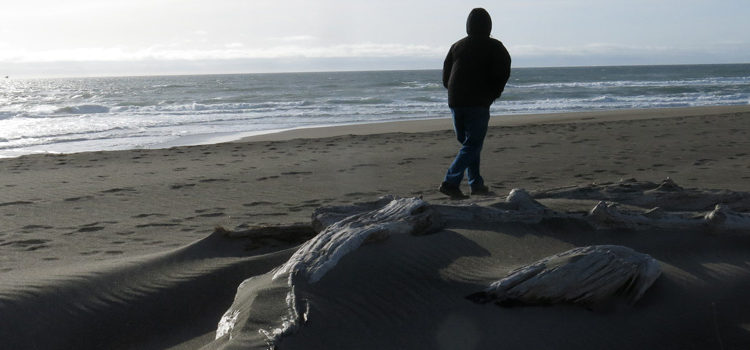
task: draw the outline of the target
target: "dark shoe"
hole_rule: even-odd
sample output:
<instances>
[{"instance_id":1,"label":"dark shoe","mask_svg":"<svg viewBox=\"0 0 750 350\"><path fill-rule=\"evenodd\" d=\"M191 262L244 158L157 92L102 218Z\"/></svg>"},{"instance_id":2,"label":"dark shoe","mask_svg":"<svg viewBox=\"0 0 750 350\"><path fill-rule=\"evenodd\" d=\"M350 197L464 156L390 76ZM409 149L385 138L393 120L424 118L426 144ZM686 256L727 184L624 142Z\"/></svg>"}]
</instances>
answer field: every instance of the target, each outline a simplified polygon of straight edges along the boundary
<instances>
[{"instance_id":1,"label":"dark shoe","mask_svg":"<svg viewBox=\"0 0 750 350\"><path fill-rule=\"evenodd\" d=\"M477 195L488 195L490 194L489 187L485 185L481 185L477 186L472 186L471 189L471 194L472 196Z\"/></svg>"},{"instance_id":2,"label":"dark shoe","mask_svg":"<svg viewBox=\"0 0 750 350\"><path fill-rule=\"evenodd\" d=\"M443 182L438 189L443 194L447 195L452 199L465 199L469 197L463 194L458 186L452 185L445 182Z\"/></svg>"}]
</instances>

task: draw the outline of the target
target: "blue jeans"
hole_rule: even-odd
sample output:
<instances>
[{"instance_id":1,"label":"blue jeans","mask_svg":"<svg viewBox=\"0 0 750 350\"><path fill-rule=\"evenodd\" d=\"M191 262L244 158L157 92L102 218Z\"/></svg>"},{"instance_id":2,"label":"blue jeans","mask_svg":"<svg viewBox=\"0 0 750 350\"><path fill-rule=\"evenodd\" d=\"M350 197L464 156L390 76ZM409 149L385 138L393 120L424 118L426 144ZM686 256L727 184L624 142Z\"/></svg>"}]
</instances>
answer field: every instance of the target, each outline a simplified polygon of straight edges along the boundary
<instances>
[{"instance_id":1,"label":"blue jeans","mask_svg":"<svg viewBox=\"0 0 750 350\"><path fill-rule=\"evenodd\" d=\"M464 172L467 172L468 183L472 188L482 186L484 182L480 174L480 155L487 130L490 116L489 107L456 107L451 109L453 115L454 127L457 139L462 146L446 174L444 180L447 184L459 186L463 178Z\"/></svg>"}]
</instances>

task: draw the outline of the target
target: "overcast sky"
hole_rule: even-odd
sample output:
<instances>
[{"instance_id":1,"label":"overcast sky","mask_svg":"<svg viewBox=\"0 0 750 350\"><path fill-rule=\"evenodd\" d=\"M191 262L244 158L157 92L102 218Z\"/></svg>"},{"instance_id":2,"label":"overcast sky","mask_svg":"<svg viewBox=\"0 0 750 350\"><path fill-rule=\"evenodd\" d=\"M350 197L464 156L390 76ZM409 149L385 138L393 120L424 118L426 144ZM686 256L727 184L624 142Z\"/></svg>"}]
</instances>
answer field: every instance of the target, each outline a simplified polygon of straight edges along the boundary
<instances>
[{"instance_id":1,"label":"overcast sky","mask_svg":"<svg viewBox=\"0 0 750 350\"><path fill-rule=\"evenodd\" d=\"M473 7L486 7L493 19L493 37L502 40L512 54L514 67L545 66L644 64L720 63L750 63L750 0L541 0L446 1L438 0L122 0L2 0L0 15L0 74L15 76L58 76L213 73L332 70L439 69L450 45L465 35L465 18Z\"/></svg>"}]
</instances>

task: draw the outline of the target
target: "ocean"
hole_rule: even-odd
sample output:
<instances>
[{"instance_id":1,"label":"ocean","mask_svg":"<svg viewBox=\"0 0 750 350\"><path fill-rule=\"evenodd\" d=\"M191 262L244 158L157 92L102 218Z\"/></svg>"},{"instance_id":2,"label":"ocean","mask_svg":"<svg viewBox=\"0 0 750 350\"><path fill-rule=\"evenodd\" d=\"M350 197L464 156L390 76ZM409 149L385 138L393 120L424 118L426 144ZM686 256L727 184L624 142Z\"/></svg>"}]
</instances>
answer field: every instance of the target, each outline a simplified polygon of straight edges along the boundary
<instances>
[{"instance_id":1,"label":"ocean","mask_svg":"<svg viewBox=\"0 0 750 350\"><path fill-rule=\"evenodd\" d=\"M225 141L251 135L295 128L433 118L450 118L446 92L441 84L441 70L388 71L123 77L47 79L0 79L0 157L12 157L36 153L67 153L88 151L154 148ZM504 115L554 112L750 104L750 64L728 65L633 66L546 68L514 68L504 94L491 108L492 115L499 118Z\"/></svg>"}]
</instances>

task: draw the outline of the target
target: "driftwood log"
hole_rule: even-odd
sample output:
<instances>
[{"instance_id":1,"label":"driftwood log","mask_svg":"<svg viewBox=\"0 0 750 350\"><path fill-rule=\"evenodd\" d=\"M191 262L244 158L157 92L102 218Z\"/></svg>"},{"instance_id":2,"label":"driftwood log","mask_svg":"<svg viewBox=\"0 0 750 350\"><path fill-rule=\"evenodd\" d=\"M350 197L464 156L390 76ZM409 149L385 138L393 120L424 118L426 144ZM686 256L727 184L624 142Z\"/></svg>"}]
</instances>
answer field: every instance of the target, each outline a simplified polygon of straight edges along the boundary
<instances>
[{"instance_id":1,"label":"driftwood log","mask_svg":"<svg viewBox=\"0 0 750 350\"><path fill-rule=\"evenodd\" d=\"M661 274L659 263L648 255L637 252L627 247L612 245L598 245L575 248L540 260L512 271L508 276L491 284L485 291L470 295L468 299L481 303L493 301L502 305L518 303L533 304L577 303L587 305L595 305L609 301L612 297L623 296L631 305L637 301Z\"/></svg>"},{"instance_id":2,"label":"driftwood log","mask_svg":"<svg viewBox=\"0 0 750 350\"><path fill-rule=\"evenodd\" d=\"M640 181L631 178L612 183L591 184L582 186L573 186L555 189L537 191L532 194L535 199L548 198L583 199L589 199L630 205L648 209L657 207L667 211L679 212L692 211L711 211L718 204L723 204L733 211L738 212L750 212L750 193L727 190L696 189L684 188L680 186L672 179L668 178L659 183Z\"/></svg>"},{"instance_id":3,"label":"driftwood log","mask_svg":"<svg viewBox=\"0 0 750 350\"><path fill-rule=\"evenodd\" d=\"M319 220L314 226L323 231L300 246L287 262L275 270L263 275L253 277L243 282L238 289L234 302L225 313L218 324L216 338L223 338L224 343L215 347L273 348L280 337L295 331L306 320L309 307L306 300L299 300L295 291L299 286L313 284L325 276L343 257L369 242L386 240L390 235L401 234L423 235L441 229L443 224L436 212L425 202L417 198L401 198L385 197L375 202L352 206L335 207L329 212L322 210L316 211L313 221ZM259 312L255 303L264 304L265 310ZM247 333L248 328L257 330ZM258 235L256 231L249 235Z\"/></svg>"},{"instance_id":4,"label":"driftwood log","mask_svg":"<svg viewBox=\"0 0 750 350\"><path fill-rule=\"evenodd\" d=\"M313 239L307 242L295 252L288 262L277 271L274 278L287 274L298 273L306 277L310 283L316 282L326 274L343 256L355 250L365 242L382 241L394 234L408 234L419 235L434 232L442 228L442 223L437 214L427 203L417 198L403 198L392 200L379 209L356 214L347 217L328 226Z\"/></svg>"}]
</instances>

